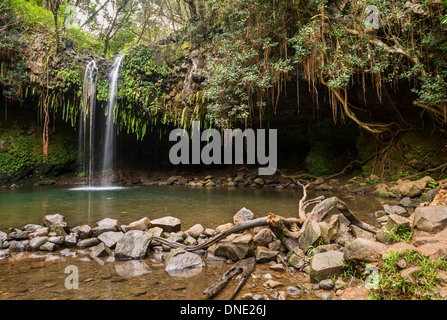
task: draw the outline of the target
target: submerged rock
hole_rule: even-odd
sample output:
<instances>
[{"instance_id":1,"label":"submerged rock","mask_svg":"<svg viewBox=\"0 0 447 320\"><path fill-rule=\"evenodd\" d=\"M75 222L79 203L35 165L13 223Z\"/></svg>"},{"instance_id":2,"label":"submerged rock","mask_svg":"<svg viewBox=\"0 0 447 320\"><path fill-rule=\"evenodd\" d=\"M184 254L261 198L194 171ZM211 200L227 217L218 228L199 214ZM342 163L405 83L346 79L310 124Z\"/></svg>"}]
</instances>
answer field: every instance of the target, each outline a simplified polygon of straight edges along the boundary
<instances>
[{"instance_id":1,"label":"submerged rock","mask_svg":"<svg viewBox=\"0 0 447 320\"><path fill-rule=\"evenodd\" d=\"M115 269L118 275L122 277L134 277L143 275L147 274L151 272L151 270L144 260L132 260L130 261L118 261L113 265L115 265Z\"/></svg>"}]
</instances>

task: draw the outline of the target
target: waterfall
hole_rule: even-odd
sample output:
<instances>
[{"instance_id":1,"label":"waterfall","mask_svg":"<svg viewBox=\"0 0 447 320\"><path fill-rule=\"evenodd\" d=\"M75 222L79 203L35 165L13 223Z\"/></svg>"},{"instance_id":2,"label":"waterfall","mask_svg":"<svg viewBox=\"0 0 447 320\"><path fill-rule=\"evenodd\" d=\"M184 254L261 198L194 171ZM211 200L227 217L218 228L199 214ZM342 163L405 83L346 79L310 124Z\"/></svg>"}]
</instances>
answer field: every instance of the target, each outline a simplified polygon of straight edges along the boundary
<instances>
[{"instance_id":1,"label":"waterfall","mask_svg":"<svg viewBox=\"0 0 447 320\"><path fill-rule=\"evenodd\" d=\"M95 60L92 60L87 64L84 76L82 104L79 117L78 144L78 163L81 167L83 173L88 180L89 187L91 185L93 180L94 162L94 129L95 115L96 93L96 89L98 70ZM88 168L85 167L87 163L86 158L87 153L88 155Z\"/></svg>"},{"instance_id":2,"label":"waterfall","mask_svg":"<svg viewBox=\"0 0 447 320\"><path fill-rule=\"evenodd\" d=\"M122 57L118 56L115 60L110 73L109 78L109 94L108 105L104 138L103 159L103 164L102 169L103 177L102 184L106 183L105 182L105 176L113 169L113 165L115 157L115 146L116 130L114 120L116 98L117 86L117 82L119 74L119 70L121 63Z\"/></svg>"}]
</instances>

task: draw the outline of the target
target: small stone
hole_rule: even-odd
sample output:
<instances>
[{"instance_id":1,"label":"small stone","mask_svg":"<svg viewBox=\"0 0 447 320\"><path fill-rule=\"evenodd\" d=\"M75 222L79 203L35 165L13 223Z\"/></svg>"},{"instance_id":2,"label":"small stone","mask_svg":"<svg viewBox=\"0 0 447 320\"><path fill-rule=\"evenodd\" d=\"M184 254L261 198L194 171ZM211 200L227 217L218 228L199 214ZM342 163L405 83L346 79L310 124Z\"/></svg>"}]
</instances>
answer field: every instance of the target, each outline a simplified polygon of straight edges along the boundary
<instances>
[{"instance_id":1,"label":"small stone","mask_svg":"<svg viewBox=\"0 0 447 320\"><path fill-rule=\"evenodd\" d=\"M256 294L253 296L253 300L269 300L269 298L267 294Z\"/></svg>"},{"instance_id":2,"label":"small stone","mask_svg":"<svg viewBox=\"0 0 447 320\"><path fill-rule=\"evenodd\" d=\"M342 278L338 278L334 285L334 289L337 291L338 290L342 290L346 288L347 286L347 285L343 280Z\"/></svg>"},{"instance_id":3,"label":"small stone","mask_svg":"<svg viewBox=\"0 0 447 320\"><path fill-rule=\"evenodd\" d=\"M225 223L227 224L219 225L218 228L217 226L215 230L218 234L219 233L223 232L233 227L235 225L232 223Z\"/></svg>"},{"instance_id":4,"label":"small stone","mask_svg":"<svg viewBox=\"0 0 447 320\"><path fill-rule=\"evenodd\" d=\"M270 268L271 270L279 272L285 272L286 270L285 266L281 264L273 264L275 265L271 265Z\"/></svg>"},{"instance_id":5,"label":"small stone","mask_svg":"<svg viewBox=\"0 0 447 320\"><path fill-rule=\"evenodd\" d=\"M332 290L334 288L335 284L333 280L331 279L326 279L319 282L319 288L323 290Z\"/></svg>"},{"instance_id":6,"label":"small stone","mask_svg":"<svg viewBox=\"0 0 447 320\"><path fill-rule=\"evenodd\" d=\"M405 207L410 207L412 204L412 199L409 197L404 197L404 199L403 197L399 203L400 206Z\"/></svg>"},{"instance_id":7,"label":"small stone","mask_svg":"<svg viewBox=\"0 0 447 320\"><path fill-rule=\"evenodd\" d=\"M265 287L269 289L273 289L283 286L283 284L277 281L273 280L268 280L263 284L264 286Z\"/></svg>"},{"instance_id":8,"label":"small stone","mask_svg":"<svg viewBox=\"0 0 447 320\"><path fill-rule=\"evenodd\" d=\"M186 270L184 269L202 268L203 266L202 260L200 256L194 253L188 252L182 249L175 249L168 253L165 257L165 270L168 272L180 272Z\"/></svg>"},{"instance_id":9,"label":"small stone","mask_svg":"<svg viewBox=\"0 0 447 320\"><path fill-rule=\"evenodd\" d=\"M202 225L200 224L196 224L187 230L188 234L192 237L196 239L204 232L204 229Z\"/></svg>"},{"instance_id":10,"label":"small stone","mask_svg":"<svg viewBox=\"0 0 447 320\"><path fill-rule=\"evenodd\" d=\"M302 292L302 290L297 288L297 287L290 286L286 289L286 293L293 296L296 295L301 294Z\"/></svg>"},{"instance_id":11,"label":"small stone","mask_svg":"<svg viewBox=\"0 0 447 320\"><path fill-rule=\"evenodd\" d=\"M44 228L40 225L32 224L28 224L26 225L21 229L24 231L29 231L34 232L38 230L39 229Z\"/></svg>"},{"instance_id":12,"label":"small stone","mask_svg":"<svg viewBox=\"0 0 447 320\"><path fill-rule=\"evenodd\" d=\"M315 292L315 296L316 296L322 300L330 300L332 298L332 294L328 292L317 292L319 291Z\"/></svg>"},{"instance_id":13,"label":"small stone","mask_svg":"<svg viewBox=\"0 0 447 320\"><path fill-rule=\"evenodd\" d=\"M405 260L401 259L398 261L397 261L396 265L401 269L405 269L407 266L407 262L406 264Z\"/></svg>"}]
</instances>

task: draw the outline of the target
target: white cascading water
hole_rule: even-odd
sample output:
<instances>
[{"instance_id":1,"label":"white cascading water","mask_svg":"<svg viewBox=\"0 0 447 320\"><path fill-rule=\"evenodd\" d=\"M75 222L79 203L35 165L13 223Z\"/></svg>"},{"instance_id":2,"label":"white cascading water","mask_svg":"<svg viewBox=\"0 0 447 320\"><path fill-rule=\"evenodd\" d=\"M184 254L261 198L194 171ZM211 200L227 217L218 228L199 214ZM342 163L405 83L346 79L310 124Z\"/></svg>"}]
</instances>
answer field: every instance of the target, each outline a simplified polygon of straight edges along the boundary
<instances>
[{"instance_id":1,"label":"white cascading water","mask_svg":"<svg viewBox=\"0 0 447 320\"><path fill-rule=\"evenodd\" d=\"M95 116L96 94L96 89L98 70L95 60L92 60L87 64L84 76L82 106L80 110L79 128L78 137L78 162L81 167L86 178L88 178L88 183L90 187L93 181L94 161L94 128ZM88 155L88 168L85 167L87 163L86 158L87 153Z\"/></svg>"},{"instance_id":2,"label":"white cascading water","mask_svg":"<svg viewBox=\"0 0 447 320\"><path fill-rule=\"evenodd\" d=\"M117 88L117 84L122 57L118 56L115 60L110 73L109 78L109 96L105 132L104 138L103 159L103 164L102 171L104 176L112 170L115 157L115 145L116 131L114 119L116 99ZM102 184L104 184L106 180L103 178Z\"/></svg>"}]
</instances>

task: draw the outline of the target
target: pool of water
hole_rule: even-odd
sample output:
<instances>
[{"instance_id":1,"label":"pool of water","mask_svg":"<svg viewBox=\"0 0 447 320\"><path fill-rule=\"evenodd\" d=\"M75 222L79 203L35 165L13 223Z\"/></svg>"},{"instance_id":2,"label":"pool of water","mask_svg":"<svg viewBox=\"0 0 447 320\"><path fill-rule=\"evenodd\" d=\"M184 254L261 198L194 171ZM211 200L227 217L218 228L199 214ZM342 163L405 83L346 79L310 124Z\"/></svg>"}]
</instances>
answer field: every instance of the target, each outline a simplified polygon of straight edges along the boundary
<instances>
[{"instance_id":1,"label":"pool of water","mask_svg":"<svg viewBox=\"0 0 447 320\"><path fill-rule=\"evenodd\" d=\"M86 224L96 226L95 222L106 217L118 219L121 223L126 224L144 217L154 219L169 215L179 218L182 222L182 230L200 222L205 227L213 228L224 223L231 222L234 214L243 207L250 209L257 217L265 216L270 212L287 217L297 216L299 199L303 196L301 190L277 190L273 188L198 188L182 186L141 186L139 187L103 188L75 188L49 187L8 190L0 190L0 230L5 231L10 227L20 228L29 223L40 224L45 215L59 213L65 217L69 226L73 227L77 225ZM381 208L379 200L371 196L357 196L353 198L344 198L339 195L357 216L367 222L372 219L368 215ZM322 193L308 192L308 199L321 195ZM335 194L323 193L327 198Z\"/></svg>"},{"instance_id":2,"label":"pool of water","mask_svg":"<svg viewBox=\"0 0 447 320\"><path fill-rule=\"evenodd\" d=\"M70 227L83 224L94 226L96 221L106 217L119 219L122 223L127 224L143 217L153 219L169 215L181 218L183 231L197 223L213 228L224 223L231 222L233 216L240 208L245 207L253 211L256 217L265 216L270 212L287 217L297 217L298 202L302 195L301 190L279 190L267 188L194 188L183 186L143 186L134 187L103 189L48 187L0 191L0 230L5 231L10 227L20 228L29 223L40 224L44 215L58 213L65 216ZM175 300L204 299L202 292L221 277L231 266L227 264L213 265L205 265L203 269L198 269L187 275L167 274L159 257L152 251L145 259L137 261L109 261L105 258L101 259L91 259L88 254L88 250L71 250L78 254L74 257L62 257L59 252L51 253L31 252L17 253L6 259L0 260L0 300L7 299L146 299L155 300L164 299ZM271 273L268 264L258 264L251 278L247 282L238 296L239 299L245 292L274 295L274 291L265 289L263 285L269 274L273 274L273 279L284 284L283 291L289 286L303 285L310 289L309 276L300 272L290 273ZM375 218L371 214L381 208L379 200L370 196L344 197L338 194L361 220L372 223ZM65 269L69 266L78 268L79 276L79 289L66 289L65 284L68 274ZM216 299L228 299L237 285L238 280L232 280L226 289ZM313 290L305 290L297 296L289 296L289 299L316 299ZM308 191L308 199L322 194ZM327 198L335 194L323 193Z\"/></svg>"}]
</instances>

